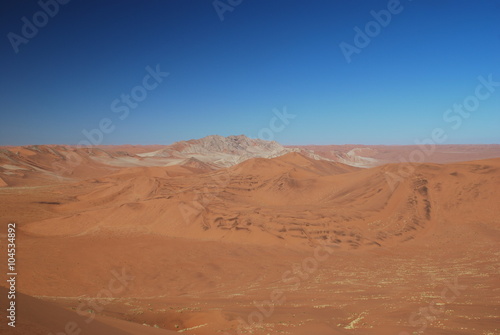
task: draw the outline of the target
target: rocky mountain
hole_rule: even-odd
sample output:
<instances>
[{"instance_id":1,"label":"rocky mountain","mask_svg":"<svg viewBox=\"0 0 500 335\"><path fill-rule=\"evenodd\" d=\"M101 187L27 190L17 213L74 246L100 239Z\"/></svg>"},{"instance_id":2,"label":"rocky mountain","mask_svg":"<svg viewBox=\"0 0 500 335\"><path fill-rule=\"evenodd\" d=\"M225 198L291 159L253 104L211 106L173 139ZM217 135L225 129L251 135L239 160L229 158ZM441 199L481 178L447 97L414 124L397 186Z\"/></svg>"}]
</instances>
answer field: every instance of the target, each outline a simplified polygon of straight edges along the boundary
<instances>
[{"instance_id":1,"label":"rocky mountain","mask_svg":"<svg viewBox=\"0 0 500 335\"><path fill-rule=\"evenodd\" d=\"M149 153L139 154L139 156L146 157L158 157L169 158L173 160L178 159L184 160L192 158L203 163L220 167L229 167L251 158L271 158L278 157L291 152L303 152L315 156L306 149L287 148L276 142L250 138L244 135L230 136L211 135L202 138L185 141L176 142L157 151Z\"/></svg>"}]
</instances>

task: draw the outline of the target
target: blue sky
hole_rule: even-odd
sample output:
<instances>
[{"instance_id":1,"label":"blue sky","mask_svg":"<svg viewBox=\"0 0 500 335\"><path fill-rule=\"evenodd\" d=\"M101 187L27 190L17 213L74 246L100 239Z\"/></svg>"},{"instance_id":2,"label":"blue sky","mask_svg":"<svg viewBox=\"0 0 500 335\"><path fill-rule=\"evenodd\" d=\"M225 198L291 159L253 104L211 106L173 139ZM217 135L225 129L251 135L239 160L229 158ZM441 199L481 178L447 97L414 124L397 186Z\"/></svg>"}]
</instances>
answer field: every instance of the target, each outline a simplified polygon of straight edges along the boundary
<instances>
[{"instance_id":1,"label":"blue sky","mask_svg":"<svg viewBox=\"0 0 500 335\"><path fill-rule=\"evenodd\" d=\"M425 0L377 1L220 0L217 5L231 9L219 14L211 1L184 0L146 1L93 1L73 0L61 5L53 17L38 13L44 9L35 1L2 2L0 16L1 38L0 47L0 145L55 144L76 144L89 139L83 133L92 133L97 144L165 144L213 134L228 135L237 134L274 139L284 144L409 144L430 137L433 129L442 128L448 137L445 143L500 143L500 86L496 86L460 124L444 120L443 116L448 109L475 95L480 76L500 83L500 1ZM348 63L339 45L344 42L355 47L355 26L365 33L366 24L373 29L368 45L358 48ZM152 90L145 89L143 81L152 68L169 73L157 83L151 77L146 82ZM375 20L370 11L390 13L390 22L384 26L370 23ZM32 24L38 19L38 32L27 39L22 33L26 20ZM133 92L142 99L132 108L121 101L122 94L129 95ZM287 120L287 124L276 118L274 112L285 110L296 117ZM42 0L53 12L55 0ZM126 117L117 111L119 107L129 108ZM103 121L106 132L98 130ZM117 98L114 111L111 106Z\"/></svg>"}]
</instances>

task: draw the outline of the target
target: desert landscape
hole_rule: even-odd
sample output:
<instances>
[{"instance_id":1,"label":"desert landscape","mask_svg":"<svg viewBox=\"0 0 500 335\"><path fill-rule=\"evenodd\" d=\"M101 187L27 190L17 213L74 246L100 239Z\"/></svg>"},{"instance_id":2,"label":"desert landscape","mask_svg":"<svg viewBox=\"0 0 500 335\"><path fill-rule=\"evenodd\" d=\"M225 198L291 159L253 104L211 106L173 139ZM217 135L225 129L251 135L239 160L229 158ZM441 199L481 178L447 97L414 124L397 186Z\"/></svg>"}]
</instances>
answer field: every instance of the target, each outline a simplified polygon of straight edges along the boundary
<instances>
[{"instance_id":1,"label":"desert landscape","mask_svg":"<svg viewBox=\"0 0 500 335\"><path fill-rule=\"evenodd\" d=\"M12 334L326 334L499 334L500 220L498 205L500 197L500 145L436 146L430 163L400 163L398 157L406 157L417 146L318 146L296 147L240 136L213 136L161 146L106 146L91 148L48 145L0 148L2 240L7 240L7 223L16 222L17 304L17 327L0 324L1 333ZM3 283L0 292L5 296L10 286ZM7 254L6 245L2 242L1 253Z\"/></svg>"},{"instance_id":2,"label":"desert landscape","mask_svg":"<svg viewBox=\"0 0 500 335\"><path fill-rule=\"evenodd\" d=\"M0 142L0 335L500 335L500 0L335 0L156 0L33 0L29 1L0 1Z\"/></svg>"}]
</instances>

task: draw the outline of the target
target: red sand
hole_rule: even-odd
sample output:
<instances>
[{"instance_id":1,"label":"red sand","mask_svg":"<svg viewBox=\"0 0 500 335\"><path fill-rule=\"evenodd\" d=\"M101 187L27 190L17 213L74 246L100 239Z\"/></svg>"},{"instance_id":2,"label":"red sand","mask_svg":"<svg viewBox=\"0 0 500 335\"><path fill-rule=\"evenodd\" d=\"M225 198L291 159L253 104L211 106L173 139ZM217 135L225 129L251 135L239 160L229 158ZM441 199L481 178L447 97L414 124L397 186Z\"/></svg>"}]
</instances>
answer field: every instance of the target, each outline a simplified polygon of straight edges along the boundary
<instances>
[{"instance_id":1,"label":"red sand","mask_svg":"<svg viewBox=\"0 0 500 335\"><path fill-rule=\"evenodd\" d=\"M498 267L500 233L500 158L445 164L391 164L362 169L327 161L316 161L294 152L274 159L252 159L231 167L214 171L197 166L155 166L129 167L111 166L84 156L89 166L72 167L72 178L58 180L36 170L29 171L5 169L0 176L8 185L0 189L1 240L6 242L6 223L17 222L18 304L17 328L7 327L4 306L6 290L1 288L2 306L0 329L4 334L59 334L71 320L87 327L80 334L164 334L181 330L186 334L331 334L384 334L405 335L420 331L429 334L499 334L500 273ZM20 159L47 171L54 154L45 148L38 153L20 148ZM0 252L6 256L5 243L0 243ZM25 175L3 174L8 170ZM97 317L88 324L84 321L93 316ZM4 261L0 269L7 273Z\"/></svg>"}]
</instances>

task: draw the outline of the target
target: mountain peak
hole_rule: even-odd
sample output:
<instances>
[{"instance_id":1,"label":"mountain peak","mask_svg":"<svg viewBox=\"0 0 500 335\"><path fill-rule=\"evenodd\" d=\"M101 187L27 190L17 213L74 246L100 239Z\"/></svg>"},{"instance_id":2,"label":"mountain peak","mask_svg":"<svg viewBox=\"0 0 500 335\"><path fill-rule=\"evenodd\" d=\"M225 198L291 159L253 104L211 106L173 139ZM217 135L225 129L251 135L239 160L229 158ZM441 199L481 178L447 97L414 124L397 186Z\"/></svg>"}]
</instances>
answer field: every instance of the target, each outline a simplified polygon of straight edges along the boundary
<instances>
[{"instance_id":1,"label":"mountain peak","mask_svg":"<svg viewBox=\"0 0 500 335\"><path fill-rule=\"evenodd\" d=\"M210 135L202 138L186 141L177 142L171 145L170 147L181 153L196 153L200 154L221 153L243 155L257 151L281 152L282 154L290 151L276 142L250 138L244 135L233 135L225 137L218 135ZM259 154L258 157L262 157Z\"/></svg>"},{"instance_id":2,"label":"mountain peak","mask_svg":"<svg viewBox=\"0 0 500 335\"><path fill-rule=\"evenodd\" d=\"M153 153L152 156L165 157L174 157L178 159L196 158L199 161L220 167L225 167L234 165L251 158L274 158L296 150L284 147L275 141L268 141L260 139L254 139L242 134L243 135L231 135L226 137L219 135L211 135L198 139L176 142L164 149Z\"/></svg>"}]
</instances>

